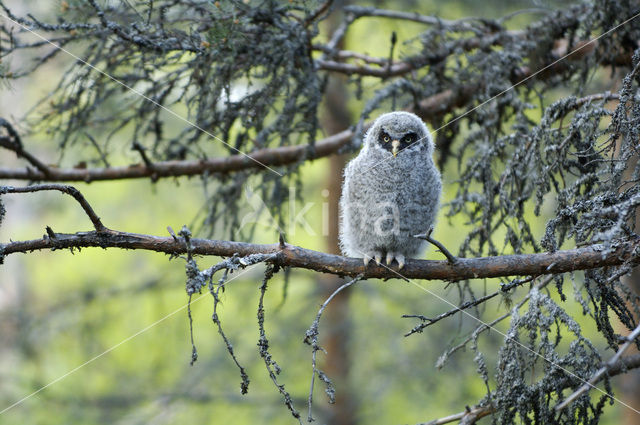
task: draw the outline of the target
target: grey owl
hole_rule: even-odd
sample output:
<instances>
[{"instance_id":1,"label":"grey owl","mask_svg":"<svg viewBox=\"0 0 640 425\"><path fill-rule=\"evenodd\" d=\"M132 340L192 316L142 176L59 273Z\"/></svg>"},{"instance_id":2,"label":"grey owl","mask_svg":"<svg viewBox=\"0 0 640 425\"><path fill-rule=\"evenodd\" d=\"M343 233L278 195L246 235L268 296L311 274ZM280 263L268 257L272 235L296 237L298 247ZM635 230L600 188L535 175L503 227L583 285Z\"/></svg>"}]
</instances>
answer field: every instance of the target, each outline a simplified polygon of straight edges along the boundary
<instances>
[{"instance_id":1,"label":"grey owl","mask_svg":"<svg viewBox=\"0 0 640 425\"><path fill-rule=\"evenodd\" d=\"M419 117L409 112L391 112L380 116L367 131L361 151L345 168L340 207L340 242L343 255L363 258L365 267L373 257L378 265L386 255L387 266L395 259L400 269L404 266L405 257L417 257L423 252L426 242L412 236L427 231L434 223L438 210L442 186L440 174L436 168L432 158L434 147L430 132Z\"/></svg>"}]
</instances>

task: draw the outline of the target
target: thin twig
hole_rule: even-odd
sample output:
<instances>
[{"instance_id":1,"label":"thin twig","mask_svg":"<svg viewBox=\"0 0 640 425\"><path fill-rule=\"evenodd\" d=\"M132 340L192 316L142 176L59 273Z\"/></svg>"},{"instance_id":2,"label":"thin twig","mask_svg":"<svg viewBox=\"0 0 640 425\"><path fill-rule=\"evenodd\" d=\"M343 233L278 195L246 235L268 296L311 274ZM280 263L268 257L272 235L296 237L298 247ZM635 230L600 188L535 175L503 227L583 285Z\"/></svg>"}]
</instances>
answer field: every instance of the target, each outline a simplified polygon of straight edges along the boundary
<instances>
[{"instance_id":1,"label":"thin twig","mask_svg":"<svg viewBox=\"0 0 640 425\"><path fill-rule=\"evenodd\" d=\"M363 61L363 62L380 66L387 66L389 62L388 58L377 57L373 57L366 54L361 53L347 50L337 50L339 51L331 50L327 45L319 44L314 44L313 47L314 50L318 50L324 52L332 58L337 59L355 59ZM393 63L399 63L394 61Z\"/></svg>"},{"instance_id":2,"label":"thin twig","mask_svg":"<svg viewBox=\"0 0 640 425\"><path fill-rule=\"evenodd\" d=\"M399 76L426 65L427 61L423 59L423 63L405 61L395 62L390 66L384 68L368 66L364 65L339 62L331 60L318 59L315 61L318 69L329 71L337 72L349 75L356 75L371 76L385 78L396 76Z\"/></svg>"},{"instance_id":3,"label":"thin twig","mask_svg":"<svg viewBox=\"0 0 640 425\"><path fill-rule=\"evenodd\" d=\"M189 322L190 338L192 346L192 351L190 363L191 367L197 361L198 357L197 351L194 340L193 329L193 320L191 310L191 303L193 294L189 294L188 299L187 310Z\"/></svg>"},{"instance_id":4,"label":"thin twig","mask_svg":"<svg viewBox=\"0 0 640 425\"><path fill-rule=\"evenodd\" d=\"M530 276L530 277L523 279L515 279L505 284L501 284L501 286L500 291L505 293L516 287L520 286L526 283L528 283L536 279L538 277L536 276Z\"/></svg>"},{"instance_id":5,"label":"thin twig","mask_svg":"<svg viewBox=\"0 0 640 425\"><path fill-rule=\"evenodd\" d=\"M46 176L48 176L50 172L50 167L47 166L30 153L24 149L19 135L9 122L4 119L0 118L0 128L4 128L8 132L8 137L4 137L0 136L0 146L15 152L17 156L24 158Z\"/></svg>"},{"instance_id":6,"label":"thin twig","mask_svg":"<svg viewBox=\"0 0 640 425\"><path fill-rule=\"evenodd\" d=\"M155 170L155 166L151 160L148 157L146 153L146 148L142 146L139 142L135 141L132 145L132 150L137 151L140 155L146 167L150 170ZM151 177L152 182L157 182L158 178L157 172L153 171Z\"/></svg>"},{"instance_id":7,"label":"thin twig","mask_svg":"<svg viewBox=\"0 0 640 425\"><path fill-rule=\"evenodd\" d=\"M245 257L234 255L214 265L203 271L199 270L197 264L193 258L193 247L191 233L184 225L179 234L183 239L179 240L172 229L168 228L174 239L182 244L187 251L186 266L187 281L186 290L189 296L188 313L190 324L192 348L192 365L198 357L193 338L190 304L192 294L201 292L202 287L208 282L208 289L214 301L212 319L215 323L229 353L241 373L241 394L247 394L250 381L245 369L239 362L234 352L232 344L223 329L217 308L220 303L219 292L225 288L230 272L262 262L268 262L277 257L278 253L266 254L252 254ZM214 286L213 275L220 270L225 270L222 276Z\"/></svg>"},{"instance_id":8,"label":"thin twig","mask_svg":"<svg viewBox=\"0 0 640 425\"><path fill-rule=\"evenodd\" d=\"M498 295L502 291L497 291L493 293L477 299L468 301L451 310L441 314L434 318L428 318L422 315L411 315L405 314L400 317L405 318L417 318L424 322L416 326L403 336L407 337L416 333L420 333L427 327L445 318L467 309L481 304Z\"/></svg>"},{"instance_id":9,"label":"thin twig","mask_svg":"<svg viewBox=\"0 0 640 425\"><path fill-rule=\"evenodd\" d=\"M345 12L352 14L358 18L367 16L372 17L379 17L395 19L406 20L429 25L435 25L449 27L457 27L469 29L472 28L467 21L478 18L466 18L462 20L456 21L445 20L438 17L423 15L417 13L398 11L394 10L380 9L373 7L366 7L351 5L344 8Z\"/></svg>"},{"instance_id":10,"label":"thin twig","mask_svg":"<svg viewBox=\"0 0 640 425\"><path fill-rule=\"evenodd\" d=\"M353 14L347 13L343 21L333 33L327 45L331 56L341 42L344 38L349 27L353 22L356 18Z\"/></svg>"},{"instance_id":11,"label":"thin twig","mask_svg":"<svg viewBox=\"0 0 640 425\"><path fill-rule=\"evenodd\" d=\"M37 185L22 187L4 186L0 186L0 195L14 193L26 193L42 191L49 191L53 190L62 192L72 196L81 206L93 224L96 231L100 233L109 231L109 229L103 225L100 219L86 200L79 190L72 186L56 184L40 184L42 185Z\"/></svg>"},{"instance_id":12,"label":"thin twig","mask_svg":"<svg viewBox=\"0 0 640 425\"><path fill-rule=\"evenodd\" d=\"M85 131L85 135L89 140L96 150L99 156L105 167L109 168L111 166L107 158L107 156L93 136L89 133Z\"/></svg>"},{"instance_id":13,"label":"thin twig","mask_svg":"<svg viewBox=\"0 0 640 425\"><path fill-rule=\"evenodd\" d=\"M322 15L326 13L330 9L333 2L333 0L327 0L322 4L315 10L310 13L308 17L306 17L304 21L304 25L307 26L311 23L316 20Z\"/></svg>"},{"instance_id":14,"label":"thin twig","mask_svg":"<svg viewBox=\"0 0 640 425\"><path fill-rule=\"evenodd\" d=\"M529 291L511 310L490 322L485 324L480 325L472 332L462 342L443 353L438 360L437 365L439 368L443 366L447 358L464 347L481 333L486 330L491 329L498 323L511 316L513 312L520 309L529 299L531 295L531 291ZM534 288L539 290L547 286L553 279L553 275L546 277L536 284Z\"/></svg>"},{"instance_id":15,"label":"thin twig","mask_svg":"<svg viewBox=\"0 0 640 425\"><path fill-rule=\"evenodd\" d=\"M142 146L139 142L135 141L132 145L132 150L133 150L137 151L140 155L144 163L147 167L152 169L154 168L154 164L153 163L148 157L146 153L146 148Z\"/></svg>"},{"instance_id":16,"label":"thin twig","mask_svg":"<svg viewBox=\"0 0 640 425\"><path fill-rule=\"evenodd\" d=\"M327 385L326 392L329 397L330 404L335 402L335 391L329 378L320 370L317 367L316 359L317 351L324 350L318 345L319 327L320 318L325 309L334 297L343 290L354 284L363 278L362 273L350 281L342 285L333 292L325 301L321 306L310 328L306 331L305 335L304 342L312 347L312 374L308 399L308 422L314 421L312 414L312 406L315 378L316 374Z\"/></svg>"},{"instance_id":17,"label":"thin twig","mask_svg":"<svg viewBox=\"0 0 640 425\"><path fill-rule=\"evenodd\" d=\"M213 298L214 302L212 317L212 321L215 323L229 353L240 372L241 378L241 383L240 385L242 394L247 394L250 380L244 367L239 362L234 352L233 347L223 330L217 310L218 305L220 304L219 293L220 289L223 288L228 276L228 269L225 269L223 276L219 279L215 288L211 280L209 284L209 291Z\"/></svg>"},{"instance_id":18,"label":"thin twig","mask_svg":"<svg viewBox=\"0 0 640 425\"><path fill-rule=\"evenodd\" d=\"M426 327L430 326L443 319L469 308L476 306L485 302L501 293L505 293L514 288L530 282L536 278L536 276L532 276L525 279L516 279L506 284L501 286L500 290L477 299L468 301L451 310L441 314L434 318L429 318L423 315L409 315L405 314L400 317L405 318L417 318L424 322L416 326L403 336L407 337L415 333L421 333Z\"/></svg>"},{"instance_id":19,"label":"thin twig","mask_svg":"<svg viewBox=\"0 0 640 425\"><path fill-rule=\"evenodd\" d=\"M456 421L460 421L460 424L471 424L476 422L477 420L494 412L495 408L490 405L485 406L478 406L471 408L467 407L465 411L452 415L427 422L418 424L419 425L442 425Z\"/></svg>"},{"instance_id":20,"label":"thin twig","mask_svg":"<svg viewBox=\"0 0 640 425\"><path fill-rule=\"evenodd\" d=\"M458 258L453 255L445 248L443 244L431 237L433 230L432 226L427 233L415 235L414 234L413 238L423 239L434 245L444 254L450 264L455 264L458 262Z\"/></svg>"},{"instance_id":21,"label":"thin twig","mask_svg":"<svg viewBox=\"0 0 640 425\"><path fill-rule=\"evenodd\" d=\"M272 277L276 270L273 265L269 265L266 269L264 278L260 287L260 294L257 315L260 335L258 343L259 353L263 359L269 375L275 386L283 397L285 405L289 410L294 418L302 425L301 416L294 406L293 401L289 393L285 390L285 386L277 381L277 377L280 373L281 369L269 351L269 342L266 336L264 325L265 316L264 311L264 296L266 292L268 280Z\"/></svg>"},{"instance_id":22,"label":"thin twig","mask_svg":"<svg viewBox=\"0 0 640 425\"><path fill-rule=\"evenodd\" d=\"M393 31L391 37L390 43L391 43L389 55L386 67L388 73L389 72L393 63L393 56L397 41L397 35L395 31Z\"/></svg>"}]
</instances>

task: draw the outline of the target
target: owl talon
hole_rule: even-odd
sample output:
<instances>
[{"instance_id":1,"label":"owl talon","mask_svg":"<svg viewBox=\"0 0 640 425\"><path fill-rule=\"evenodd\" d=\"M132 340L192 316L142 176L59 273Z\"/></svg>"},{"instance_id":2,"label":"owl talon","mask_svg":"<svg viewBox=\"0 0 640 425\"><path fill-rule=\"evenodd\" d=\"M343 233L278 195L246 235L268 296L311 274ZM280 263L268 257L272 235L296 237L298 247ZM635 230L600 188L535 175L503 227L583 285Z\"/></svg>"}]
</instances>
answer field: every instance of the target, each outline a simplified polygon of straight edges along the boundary
<instances>
[{"instance_id":1,"label":"owl talon","mask_svg":"<svg viewBox=\"0 0 640 425\"><path fill-rule=\"evenodd\" d=\"M399 270L403 268L405 264L405 257L402 253L396 252L391 251L387 253L386 262L389 267L395 258L396 262L397 261Z\"/></svg>"},{"instance_id":2,"label":"owl talon","mask_svg":"<svg viewBox=\"0 0 640 425\"><path fill-rule=\"evenodd\" d=\"M369 251L371 252L364 253L363 256L363 260L365 267L367 266L372 259L374 259L377 265L380 265L380 263L382 259L382 253L379 251Z\"/></svg>"},{"instance_id":3,"label":"owl talon","mask_svg":"<svg viewBox=\"0 0 640 425\"><path fill-rule=\"evenodd\" d=\"M382 257L382 253L379 251L373 251L365 253L364 253L363 257L363 261L365 266L366 267L373 258L378 266L380 264Z\"/></svg>"},{"instance_id":4,"label":"owl talon","mask_svg":"<svg viewBox=\"0 0 640 425\"><path fill-rule=\"evenodd\" d=\"M392 261L394 260L395 255L392 251L388 251L386 257L386 264L389 266L391 266Z\"/></svg>"}]
</instances>

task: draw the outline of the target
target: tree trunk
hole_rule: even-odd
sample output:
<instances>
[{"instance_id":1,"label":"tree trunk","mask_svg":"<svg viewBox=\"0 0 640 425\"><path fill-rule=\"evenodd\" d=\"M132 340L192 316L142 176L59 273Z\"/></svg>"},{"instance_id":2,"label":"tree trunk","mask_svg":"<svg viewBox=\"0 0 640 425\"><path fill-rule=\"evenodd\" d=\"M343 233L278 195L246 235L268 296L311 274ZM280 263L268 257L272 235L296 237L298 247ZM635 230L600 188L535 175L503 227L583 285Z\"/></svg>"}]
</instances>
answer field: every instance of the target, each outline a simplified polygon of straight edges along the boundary
<instances>
[{"instance_id":1,"label":"tree trunk","mask_svg":"<svg viewBox=\"0 0 640 425\"><path fill-rule=\"evenodd\" d=\"M326 337L323 346L328 353L323 358L322 368L332 380L336 388L336 404L327 409L328 415L325 422L338 425L353 425L357 423L356 416L357 399L350 385L349 377L351 362L349 344L351 328L349 303L350 291L346 290L339 293L328 306L324 315L323 333ZM329 78L322 119L323 128L327 134L335 134L348 128L351 122L347 106L346 87L342 77L333 75ZM339 213L338 205L341 192L342 174L346 159L344 155L334 155L329 158L330 164L326 186L328 193L328 231L326 235L327 252L336 254L340 253L338 235ZM345 282L335 275L321 275L321 295L324 300ZM329 34L333 33L342 18L335 12L327 21ZM342 42L336 47L343 48ZM335 6L341 7L342 3Z\"/></svg>"}]
</instances>

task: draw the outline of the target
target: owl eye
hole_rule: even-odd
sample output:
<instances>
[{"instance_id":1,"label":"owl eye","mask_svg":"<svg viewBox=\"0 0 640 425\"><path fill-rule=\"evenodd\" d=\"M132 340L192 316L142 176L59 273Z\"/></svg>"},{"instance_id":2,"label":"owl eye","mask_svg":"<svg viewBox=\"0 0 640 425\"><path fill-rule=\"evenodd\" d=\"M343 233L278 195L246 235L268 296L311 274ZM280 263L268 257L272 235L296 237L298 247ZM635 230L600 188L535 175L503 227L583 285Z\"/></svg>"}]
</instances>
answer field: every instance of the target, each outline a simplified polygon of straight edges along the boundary
<instances>
[{"instance_id":1,"label":"owl eye","mask_svg":"<svg viewBox=\"0 0 640 425\"><path fill-rule=\"evenodd\" d=\"M389 136L385 134L384 136L383 134L383 141L386 143L390 142L390 138Z\"/></svg>"},{"instance_id":2,"label":"owl eye","mask_svg":"<svg viewBox=\"0 0 640 425\"><path fill-rule=\"evenodd\" d=\"M409 133L403 137L403 141L406 143L412 143L416 141L417 139L417 135L414 133Z\"/></svg>"}]
</instances>

